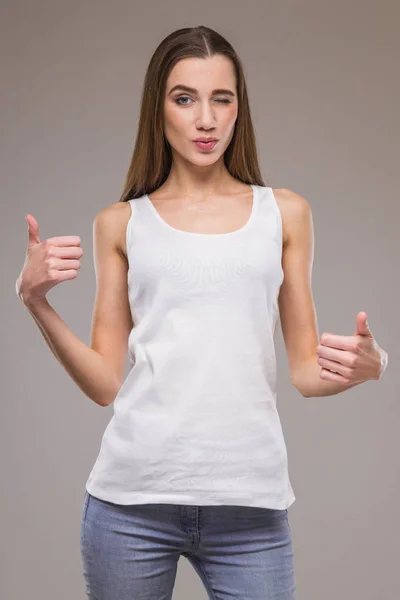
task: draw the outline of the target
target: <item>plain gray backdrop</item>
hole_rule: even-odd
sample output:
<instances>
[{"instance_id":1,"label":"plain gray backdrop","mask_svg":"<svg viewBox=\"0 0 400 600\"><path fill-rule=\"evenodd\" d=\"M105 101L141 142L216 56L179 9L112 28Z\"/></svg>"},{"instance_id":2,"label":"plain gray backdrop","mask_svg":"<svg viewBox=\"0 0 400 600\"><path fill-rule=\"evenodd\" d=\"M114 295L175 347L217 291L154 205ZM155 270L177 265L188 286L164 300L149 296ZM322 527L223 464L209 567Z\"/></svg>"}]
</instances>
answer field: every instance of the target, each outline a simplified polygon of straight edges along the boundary
<instances>
[{"instance_id":1,"label":"plain gray backdrop","mask_svg":"<svg viewBox=\"0 0 400 600\"><path fill-rule=\"evenodd\" d=\"M400 493L399 460L399 208L400 4L395 0L277 1L187 1L3 0L0 39L2 98L1 125L2 358L1 449L1 551L0 596L2 600L85 600L79 543L79 530L85 482L97 456L104 431L114 407L100 408L80 391L51 353L33 319L15 294L15 282L23 266L27 241L26 213L32 213L39 223L41 239L61 235L80 235L84 253L77 279L60 284L47 295L51 304L72 330L88 344L95 291L92 230L95 213L119 199L133 149L143 79L151 53L165 36L177 28L203 24L217 30L232 43L244 63L262 170L266 185L289 188L304 196L311 205L315 231L313 290L320 331L353 336L358 311L366 311L372 332L390 359L382 381L369 381L343 393L323 398L303 398L290 383L287 358L280 327L277 332L278 406L288 450L289 470L297 501L288 509L294 545L298 600L396 600L400 598L398 497ZM189 562L181 557L173 600L205 600L206 592Z\"/></svg>"}]
</instances>

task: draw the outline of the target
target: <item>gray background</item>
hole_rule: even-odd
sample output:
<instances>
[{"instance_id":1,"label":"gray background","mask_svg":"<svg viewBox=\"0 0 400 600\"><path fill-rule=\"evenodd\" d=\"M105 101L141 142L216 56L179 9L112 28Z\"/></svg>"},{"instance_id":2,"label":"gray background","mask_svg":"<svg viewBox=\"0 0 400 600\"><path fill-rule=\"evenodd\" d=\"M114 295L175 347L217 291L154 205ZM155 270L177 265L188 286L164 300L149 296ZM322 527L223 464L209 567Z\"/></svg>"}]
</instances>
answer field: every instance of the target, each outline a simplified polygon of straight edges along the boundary
<instances>
[{"instance_id":1,"label":"gray background","mask_svg":"<svg viewBox=\"0 0 400 600\"><path fill-rule=\"evenodd\" d=\"M400 491L399 476L398 262L399 258L399 114L400 4L395 1L247 1L234 7L231 0L194 2L38 0L1 2L0 54L2 63L1 164L2 321L1 486L1 552L0 595L3 600L79 600L85 597L79 550L79 528L85 482L98 454L101 438L114 408L102 409L85 397L47 347L35 323L15 294L15 281L23 265L27 240L26 212L38 219L41 239L58 235L79 234L85 252L77 279L59 285L48 294L49 301L73 331L88 344L95 288L92 248L92 224L96 212L119 198L130 159L136 130L141 88L149 58L162 38L179 27L203 24L220 31L234 46L244 62L263 175L268 186L287 187L303 195L312 206L315 231L313 290L320 331L353 336L357 311L366 311L373 334L389 355L389 366L381 382L370 381L335 396L305 399L291 386L281 330L277 332L278 405L288 450L291 480L297 500L289 510L294 545L298 600L395 600L400 597L398 500ZM181 557L173 599L206 599L206 592L189 562Z\"/></svg>"}]
</instances>

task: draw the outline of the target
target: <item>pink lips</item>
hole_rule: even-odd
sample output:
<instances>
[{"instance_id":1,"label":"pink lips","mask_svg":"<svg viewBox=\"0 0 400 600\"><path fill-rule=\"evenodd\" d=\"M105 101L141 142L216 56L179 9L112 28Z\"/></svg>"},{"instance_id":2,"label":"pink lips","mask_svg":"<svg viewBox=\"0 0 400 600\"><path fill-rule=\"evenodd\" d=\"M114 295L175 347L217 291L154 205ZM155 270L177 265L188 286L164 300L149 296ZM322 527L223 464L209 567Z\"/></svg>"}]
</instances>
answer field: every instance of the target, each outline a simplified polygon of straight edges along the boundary
<instances>
[{"instance_id":1,"label":"pink lips","mask_svg":"<svg viewBox=\"0 0 400 600\"><path fill-rule=\"evenodd\" d=\"M198 141L194 141L194 142L199 149L208 151L213 149L217 143L217 140L215 140L208 142Z\"/></svg>"}]
</instances>

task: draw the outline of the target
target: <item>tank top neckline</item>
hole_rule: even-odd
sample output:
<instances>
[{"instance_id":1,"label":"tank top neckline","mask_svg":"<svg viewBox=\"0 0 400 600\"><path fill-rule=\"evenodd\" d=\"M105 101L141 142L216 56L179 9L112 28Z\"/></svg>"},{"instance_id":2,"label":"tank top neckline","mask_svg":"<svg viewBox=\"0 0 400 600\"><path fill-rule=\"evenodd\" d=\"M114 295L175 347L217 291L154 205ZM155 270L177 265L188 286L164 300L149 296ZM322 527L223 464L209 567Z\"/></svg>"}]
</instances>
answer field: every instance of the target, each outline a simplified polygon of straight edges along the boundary
<instances>
[{"instance_id":1,"label":"tank top neckline","mask_svg":"<svg viewBox=\"0 0 400 600\"><path fill-rule=\"evenodd\" d=\"M252 207L249 219L247 221L242 227L231 232L215 233L192 232L179 229L168 224L161 216L150 199L148 194L144 194L143 197L151 212L161 224L167 229L180 235L186 236L222 238L234 236L242 233L248 230L255 219L259 200L257 192L257 186L254 184L249 184L253 191L253 196Z\"/></svg>"}]
</instances>

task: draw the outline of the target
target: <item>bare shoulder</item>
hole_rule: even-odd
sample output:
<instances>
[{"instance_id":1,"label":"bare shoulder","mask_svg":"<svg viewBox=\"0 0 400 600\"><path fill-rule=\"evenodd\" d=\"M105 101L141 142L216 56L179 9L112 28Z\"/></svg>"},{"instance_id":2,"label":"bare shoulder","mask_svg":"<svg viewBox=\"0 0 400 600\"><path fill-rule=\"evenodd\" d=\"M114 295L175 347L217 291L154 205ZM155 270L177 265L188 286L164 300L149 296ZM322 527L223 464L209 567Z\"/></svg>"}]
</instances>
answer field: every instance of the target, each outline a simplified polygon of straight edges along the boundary
<instances>
[{"instance_id":1,"label":"bare shoulder","mask_svg":"<svg viewBox=\"0 0 400 600\"><path fill-rule=\"evenodd\" d=\"M94 222L94 228L98 235L102 237L107 237L110 244L114 245L116 250L118 250L126 259L126 229L131 213L131 209L128 202L120 202L118 201L107 206L102 209L95 215Z\"/></svg>"},{"instance_id":2,"label":"bare shoulder","mask_svg":"<svg viewBox=\"0 0 400 600\"><path fill-rule=\"evenodd\" d=\"M310 203L301 195L287 188L274 188L273 192L281 213L282 218L283 240L283 245L286 246L290 241L293 230L296 226L300 226L310 220L312 216Z\"/></svg>"}]
</instances>

